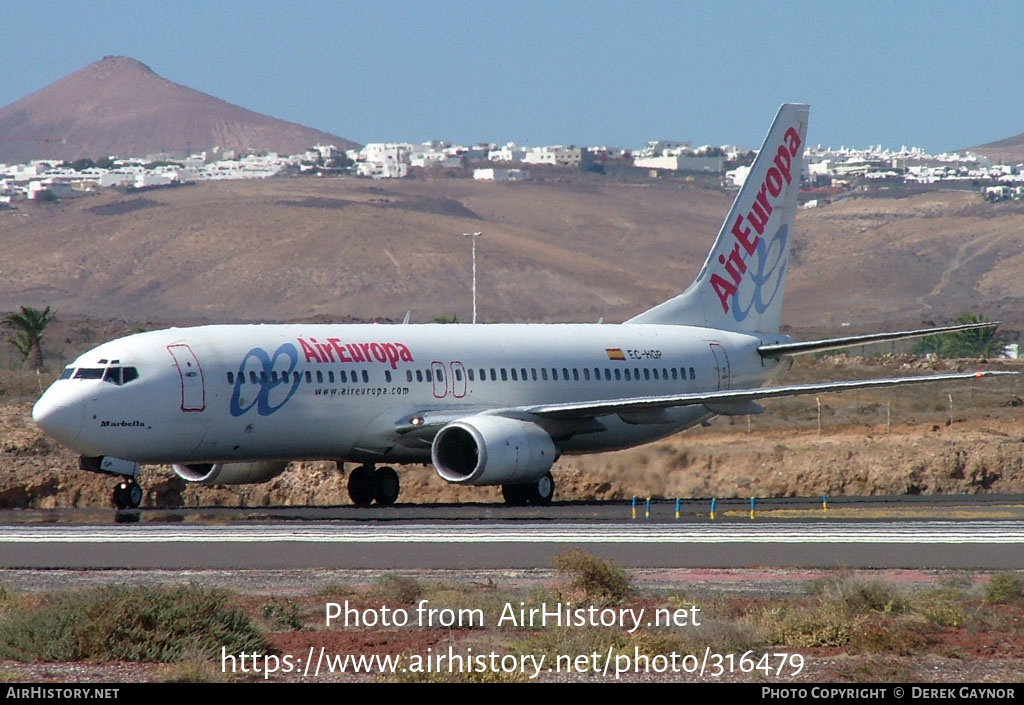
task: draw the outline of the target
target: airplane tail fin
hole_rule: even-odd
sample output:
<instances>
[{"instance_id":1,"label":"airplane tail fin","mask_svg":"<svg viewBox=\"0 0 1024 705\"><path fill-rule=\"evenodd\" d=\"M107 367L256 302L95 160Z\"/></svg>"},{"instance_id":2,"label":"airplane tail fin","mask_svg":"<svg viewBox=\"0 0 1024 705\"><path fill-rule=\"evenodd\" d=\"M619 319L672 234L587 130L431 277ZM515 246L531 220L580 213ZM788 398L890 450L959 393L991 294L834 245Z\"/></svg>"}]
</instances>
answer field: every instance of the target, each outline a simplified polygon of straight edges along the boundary
<instances>
[{"instance_id":1,"label":"airplane tail fin","mask_svg":"<svg viewBox=\"0 0 1024 705\"><path fill-rule=\"evenodd\" d=\"M789 252L802 169L803 148L806 135L809 105L783 103L739 193L697 278L683 293L630 319L625 323L691 325L745 332L775 332L779 330Z\"/></svg>"}]
</instances>

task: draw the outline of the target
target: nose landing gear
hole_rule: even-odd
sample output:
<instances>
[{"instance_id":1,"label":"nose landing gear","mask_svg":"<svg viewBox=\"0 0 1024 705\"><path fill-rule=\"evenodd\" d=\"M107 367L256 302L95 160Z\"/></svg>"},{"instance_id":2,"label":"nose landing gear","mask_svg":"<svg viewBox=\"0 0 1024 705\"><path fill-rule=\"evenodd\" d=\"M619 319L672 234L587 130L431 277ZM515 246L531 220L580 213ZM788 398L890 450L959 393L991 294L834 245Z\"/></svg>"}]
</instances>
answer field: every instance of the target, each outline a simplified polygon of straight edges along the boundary
<instances>
[{"instance_id":1,"label":"nose landing gear","mask_svg":"<svg viewBox=\"0 0 1024 705\"><path fill-rule=\"evenodd\" d=\"M139 508L143 497L143 489L133 477L125 477L116 486L113 491L112 499L115 506L118 510Z\"/></svg>"},{"instance_id":2,"label":"nose landing gear","mask_svg":"<svg viewBox=\"0 0 1024 705\"><path fill-rule=\"evenodd\" d=\"M79 456L79 468L91 472L119 477L118 482L112 493L112 501L115 507L119 510L139 508L143 498L143 490L137 479L139 475L139 463L109 456Z\"/></svg>"}]
</instances>

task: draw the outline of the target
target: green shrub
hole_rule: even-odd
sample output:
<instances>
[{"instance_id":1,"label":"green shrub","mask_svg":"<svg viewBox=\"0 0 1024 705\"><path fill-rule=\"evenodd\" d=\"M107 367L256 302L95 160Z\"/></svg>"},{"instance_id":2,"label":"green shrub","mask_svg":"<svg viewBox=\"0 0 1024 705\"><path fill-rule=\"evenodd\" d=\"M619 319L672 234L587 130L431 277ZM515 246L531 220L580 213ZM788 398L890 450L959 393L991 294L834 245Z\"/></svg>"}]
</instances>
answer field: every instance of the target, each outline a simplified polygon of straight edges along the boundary
<instances>
[{"instance_id":1,"label":"green shrub","mask_svg":"<svg viewBox=\"0 0 1024 705\"><path fill-rule=\"evenodd\" d=\"M929 644L929 640L915 629L912 624L902 623L895 618L875 616L860 621L853 625L848 648L852 653L888 653L905 656L916 654Z\"/></svg>"},{"instance_id":2,"label":"green shrub","mask_svg":"<svg viewBox=\"0 0 1024 705\"><path fill-rule=\"evenodd\" d=\"M914 597L915 610L924 617L931 624L940 627L964 627L967 620L964 609L970 599L966 592L960 589L945 587L939 587L920 592Z\"/></svg>"},{"instance_id":3,"label":"green shrub","mask_svg":"<svg viewBox=\"0 0 1024 705\"><path fill-rule=\"evenodd\" d=\"M373 597L387 603L413 604L422 596L423 588L420 582L413 578L393 573L386 573L378 578L374 583L371 590Z\"/></svg>"},{"instance_id":4,"label":"green shrub","mask_svg":"<svg viewBox=\"0 0 1024 705\"><path fill-rule=\"evenodd\" d=\"M909 609L911 603L907 596L891 584L876 579L866 580L849 577L814 581L810 587L824 601L834 602L851 614L860 614L868 612L876 612L884 614L900 614Z\"/></svg>"},{"instance_id":5,"label":"green shrub","mask_svg":"<svg viewBox=\"0 0 1024 705\"><path fill-rule=\"evenodd\" d=\"M992 576L984 591L983 601L987 604L1002 604L1015 603L1024 600L1024 580L1018 574L1011 572L1001 572Z\"/></svg>"},{"instance_id":6,"label":"green shrub","mask_svg":"<svg viewBox=\"0 0 1024 705\"><path fill-rule=\"evenodd\" d=\"M70 661L79 660L110 661L116 660L170 662L190 653L212 658L220 656L222 646L228 653L263 651L266 645L264 638L246 614L228 605L229 595L225 591L192 585L178 587L165 587L113 585L58 594L38 609L19 608L11 611L0 622L0 656L20 660Z\"/></svg>"},{"instance_id":7,"label":"green shrub","mask_svg":"<svg viewBox=\"0 0 1024 705\"><path fill-rule=\"evenodd\" d=\"M301 630L304 625L298 605L291 599L281 600L273 599L260 606L262 616L275 626L291 630Z\"/></svg>"},{"instance_id":8,"label":"green shrub","mask_svg":"<svg viewBox=\"0 0 1024 705\"><path fill-rule=\"evenodd\" d=\"M569 581L569 587L582 593L585 598L597 603L610 604L620 603L634 593L630 578L627 572L610 560L604 559L575 549L553 557L553 564L557 571Z\"/></svg>"},{"instance_id":9,"label":"green shrub","mask_svg":"<svg viewBox=\"0 0 1024 705\"><path fill-rule=\"evenodd\" d=\"M754 625L763 633L763 641L769 644L789 647L844 646L851 640L851 619L837 602L824 602L814 608L790 609L779 607L764 610L752 616Z\"/></svg>"}]
</instances>

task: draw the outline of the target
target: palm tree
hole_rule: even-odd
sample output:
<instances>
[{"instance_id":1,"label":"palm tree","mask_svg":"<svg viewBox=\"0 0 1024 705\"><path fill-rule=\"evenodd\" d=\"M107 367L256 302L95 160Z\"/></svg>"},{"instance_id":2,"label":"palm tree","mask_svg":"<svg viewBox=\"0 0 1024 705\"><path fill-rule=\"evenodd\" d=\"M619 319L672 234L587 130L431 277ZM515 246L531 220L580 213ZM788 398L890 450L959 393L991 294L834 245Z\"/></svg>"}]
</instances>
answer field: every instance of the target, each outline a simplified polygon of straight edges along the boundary
<instances>
[{"instance_id":1,"label":"palm tree","mask_svg":"<svg viewBox=\"0 0 1024 705\"><path fill-rule=\"evenodd\" d=\"M17 348L27 361L31 358L31 366L38 371L43 365L42 336L47 326L54 318L49 305L43 311L23 305L20 312L9 312L3 319L3 323L14 330L13 336L9 338L9 342Z\"/></svg>"}]
</instances>

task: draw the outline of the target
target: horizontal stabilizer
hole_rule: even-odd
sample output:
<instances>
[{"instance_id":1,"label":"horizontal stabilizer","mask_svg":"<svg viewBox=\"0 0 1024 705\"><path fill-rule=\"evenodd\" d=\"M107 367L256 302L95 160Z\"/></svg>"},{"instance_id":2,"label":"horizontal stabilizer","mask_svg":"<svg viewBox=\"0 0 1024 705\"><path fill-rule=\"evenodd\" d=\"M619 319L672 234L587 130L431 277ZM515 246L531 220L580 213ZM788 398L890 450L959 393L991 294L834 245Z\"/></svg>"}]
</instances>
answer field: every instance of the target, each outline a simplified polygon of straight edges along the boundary
<instances>
[{"instance_id":1,"label":"horizontal stabilizer","mask_svg":"<svg viewBox=\"0 0 1024 705\"><path fill-rule=\"evenodd\" d=\"M758 351L762 357L773 358L814 353L911 338L924 337L937 334L952 333L998 326L1000 322L986 322L933 328L842 337L821 340L759 346Z\"/></svg>"}]
</instances>

